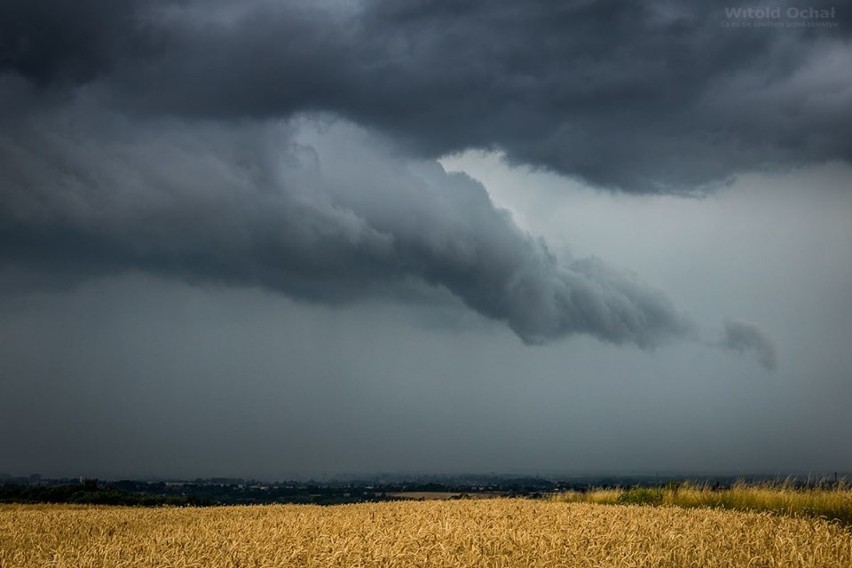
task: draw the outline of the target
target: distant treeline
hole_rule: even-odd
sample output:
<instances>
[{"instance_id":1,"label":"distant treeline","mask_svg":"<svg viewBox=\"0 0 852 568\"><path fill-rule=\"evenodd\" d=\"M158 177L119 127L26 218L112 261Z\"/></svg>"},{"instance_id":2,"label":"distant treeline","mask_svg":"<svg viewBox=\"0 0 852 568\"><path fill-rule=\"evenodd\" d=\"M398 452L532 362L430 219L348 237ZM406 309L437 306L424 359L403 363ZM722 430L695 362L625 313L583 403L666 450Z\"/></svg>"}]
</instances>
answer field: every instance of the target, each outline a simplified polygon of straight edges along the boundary
<instances>
[{"instance_id":1,"label":"distant treeline","mask_svg":"<svg viewBox=\"0 0 852 568\"><path fill-rule=\"evenodd\" d=\"M737 478L703 478L700 482L657 477L594 477L557 481L534 477L501 478L496 476L460 478L442 478L430 477L400 481L357 480L324 482L268 482L227 478L197 479L193 481L101 481L93 479L73 479L46 480L36 475L26 478L10 478L0 481L0 503L58 503L139 506L198 506L283 503L328 505L399 500L399 493L453 493L466 496L475 495L537 498L551 494L570 494L587 498L603 489L634 488L633 492L621 496L622 500L645 494L635 488L678 487L685 482L700 485L710 491L718 491L736 486ZM828 479L785 479L786 488L824 487L838 482L834 476L830 484ZM767 483L766 478L751 478L750 483ZM659 492L645 492L656 498Z\"/></svg>"},{"instance_id":2,"label":"distant treeline","mask_svg":"<svg viewBox=\"0 0 852 568\"><path fill-rule=\"evenodd\" d=\"M214 500L194 494L165 494L130 492L111 486L99 486L95 480L86 480L81 484L43 485L27 485L7 484L0 486L0 503L50 503L137 506L207 506L217 504Z\"/></svg>"},{"instance_id":3,"label":"distant treeline","mask_svg":"<svg viewBox=\"0 0 852 568\"><path fill-rule=\"evenodd\" d=\"M20 479L0 484L0 503L58 503L139 506L199 506L278 503L327 505L401 500L394 494L407 492L477 494L536 497L554 491L558 486L552 482L533 478L484 483L438 483L434 482L380 483L369 481L322 483L312 482L303 483L297 482L269 483L241 480L218 479L187 482L149 482L132 480L105 482L92 479L75 480L43 480L39 479Z\"/></svg>"}]
</instances>

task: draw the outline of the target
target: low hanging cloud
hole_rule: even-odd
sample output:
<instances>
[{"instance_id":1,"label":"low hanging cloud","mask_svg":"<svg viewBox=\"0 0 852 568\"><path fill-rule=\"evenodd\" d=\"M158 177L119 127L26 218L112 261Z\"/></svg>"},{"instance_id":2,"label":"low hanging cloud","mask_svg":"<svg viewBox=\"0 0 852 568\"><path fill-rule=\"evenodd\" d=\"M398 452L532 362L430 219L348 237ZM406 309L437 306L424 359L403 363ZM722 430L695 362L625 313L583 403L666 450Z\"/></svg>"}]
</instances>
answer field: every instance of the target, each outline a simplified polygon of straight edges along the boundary
<instances>
[{"instance_id":1,"label":"low hanging cloud","mask_svg":"<svg viewBox=\"0 0 852 568\"><path fill-rule=\"evenodd\" d=\"M226 124L167 118L145 121L106 109L96 93L29 109L26 113L3 113L0 133L0 265L4 270L22 272L56 286L128 271L151 272L195 283L262 287L296 298L327 303L351 302L417 281L447 291L484 316L505 323L526 343L542 343L581 332L615 344L629 343L646 348L690 332L691 324L662 293L596 259L559 261L543 242L517 228L509 213L494 206L482 185L463 174L447 174L437 162L401 159L383 138L341 121L249 121Z\"/></svg>"},{"instance_id":2,"label":"low hanging cloud","mask_svg":"<svg viewBox=\"0 0 852 568\"><path fill-rule=\"evenodd\" d=\"M848 13L837 9L833 27L757 31L727 28L724 2L546 1L470 0L450 3L415 0L315 1L131 0L118 9L106 0L24 2L12 0L0 4L0 257L10 287L39 273L55 285L131 270L166 274L192 282L263 287L312 301L349 302L413 280L448 291L477 312L506 324L526 342L537 343L584 332L607 341L650 347L669 337L690 334L692 325L660 292L596 259L557 259L543 242L520 230L475 180L442 171L435 158L472 148L499 150L510 163L544 168L601 187L632 193L703 193L728 182L742 172L852 159L848 116L852 108ZM723 341L733 349L757 351L769 369L775 354L734 330Z\"/></svg>"},{"instance_id":3,"label":"low hanging cloud","mask_svg":"<svg viewBox=\"0 0 852 568\"><path fill-rule=\"evenodd\" d=\"M61 92L92 84L108 93L112 103L130 112L219 120L284 119L305 112L328 112L389 136L409 155L429 159L473 148L501 151L509 162L545 168L596 186L634 193L704 193L729 182L739 173L851 160L852 56L849 41L852 11L823 0L809 2L807 8L833 8L832 17L819 26L752 29L734 24L762 23L729 15L732 8L804 8L791 1L759 2L636 0L468 0L452 2L413 0L294 0L289 2L197 0L112 1L6 0L0 8L0 71L24 78L43 89Z\"/></svg>"},{"instance_id":4,"label":"low hanging cloud","mask_svg":"<svg viewBox=\"0 0 852 568\"><path fill-rule=\"evenodd\" d=\"M749 352L755 355L760 364L768 371L775 371L777 367L777 349L770 335L757 324L743 321L730 320L725 323L723 338L720 343L721 347L741 353Z\"/></svg>"}]
</instances>

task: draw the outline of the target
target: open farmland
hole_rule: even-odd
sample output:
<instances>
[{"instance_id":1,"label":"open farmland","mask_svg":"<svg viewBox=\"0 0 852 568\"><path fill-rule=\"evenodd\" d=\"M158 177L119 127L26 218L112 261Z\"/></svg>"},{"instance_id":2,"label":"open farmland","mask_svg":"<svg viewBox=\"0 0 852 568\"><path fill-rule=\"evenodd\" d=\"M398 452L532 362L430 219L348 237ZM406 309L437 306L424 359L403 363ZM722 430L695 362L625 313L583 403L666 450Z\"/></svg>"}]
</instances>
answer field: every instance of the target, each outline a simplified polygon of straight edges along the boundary
<instances>
[{"instance_id":1,"label":"open farmland","mask_svg":"<svg viewBox=\"0 0 852 568\"><path fill-rule=\"evenodd\" d=\"M320 567L417 566L466 567L673 567L808 567L843 568L852 566L852 532L848 527L816 518L798 518L764 513L668 507L627 506L498 499L492 500L401 502L334 506L275 506L160 509L13 505L0 507L0 567L5 568L66 567Z\"/></svg>"},{"instance_id":2,"label":"open farmland","mask_svg":"<svg viewBox=\"0 0 852 568\"><path fill-rule=\"evenodd\" d=\"M790 481L758 484L736 483L730 488L719 490L707 485L675 484L664 487L642 487L607 489L594 489L581 492L570 491L553 495L554 500L561 502L580 502L606 504L669 505L688 508L698 507L728 509L747 511L767 511L792 516L819 517L840 522L852 526L852 492L846 483L798 488Z\"/></svg>"}]
</instances>

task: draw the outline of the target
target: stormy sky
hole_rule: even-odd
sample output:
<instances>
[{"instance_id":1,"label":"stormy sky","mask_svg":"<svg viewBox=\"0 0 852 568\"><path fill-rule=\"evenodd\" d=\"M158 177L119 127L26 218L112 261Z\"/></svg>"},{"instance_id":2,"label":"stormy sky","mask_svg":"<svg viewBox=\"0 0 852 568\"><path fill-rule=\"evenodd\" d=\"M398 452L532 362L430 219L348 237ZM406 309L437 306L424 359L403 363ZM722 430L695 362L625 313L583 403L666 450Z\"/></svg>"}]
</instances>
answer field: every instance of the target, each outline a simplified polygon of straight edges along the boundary
<instances>
[{"instance_id":1,"label":"stormy sky","mask_svg":"<svg viewBox=\"0 0 852 568\"><path fill-rule=\"evenodd\" d=\"M381 473L820 473L852 470L852 354L852 15L840 5L775 3L777 19L714 2L409 0L60 2L7 0L0 7L0 432L0 474L108 477L292 476Z\"/></svg>"}]
</instances>

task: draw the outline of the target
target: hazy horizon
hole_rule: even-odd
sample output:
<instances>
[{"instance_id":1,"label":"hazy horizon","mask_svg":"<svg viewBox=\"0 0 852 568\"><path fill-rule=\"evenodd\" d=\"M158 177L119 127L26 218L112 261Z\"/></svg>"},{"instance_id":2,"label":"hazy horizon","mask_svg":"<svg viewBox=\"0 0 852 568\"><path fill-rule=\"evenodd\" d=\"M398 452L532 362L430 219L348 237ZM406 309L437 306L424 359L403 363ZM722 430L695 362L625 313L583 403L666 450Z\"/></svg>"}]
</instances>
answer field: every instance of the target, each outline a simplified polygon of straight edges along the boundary
<instances>
[{"instance_id":1,"label":"hazy horizon","mask_svg":"<svg viewBox=\"0 0 852 568\"><path fill-rule=\"evenodd\" d=\"M724 479L732 480L781 482L788 480L820 482L849 481L852 477L852 471L822 472L807 471L791 472L727 471L695 471L689 472L673 470L650 471L600 471L596 472L568 471L483 471L479 472L467 471L422 472L412 471L378 471L350 472L332 471L302 472L275 476L259 476L215 474L173 476L152 473L144 475L125 474L98 475L46 475L38 472L20 473L0 472L0 481L29 479L39 482L86 479L93 479L107 483L120 481L157 482L185 482L227 480L255 481L268 483L305 482L334 483L358 482L395 483L423 483L427 482L446 483L457 481L510 481L516 479L539 479L551 481L596 482L603 480L630 480L634 479L668 481L672 480L709 481Z\"/></svg>"}]
</instances>

